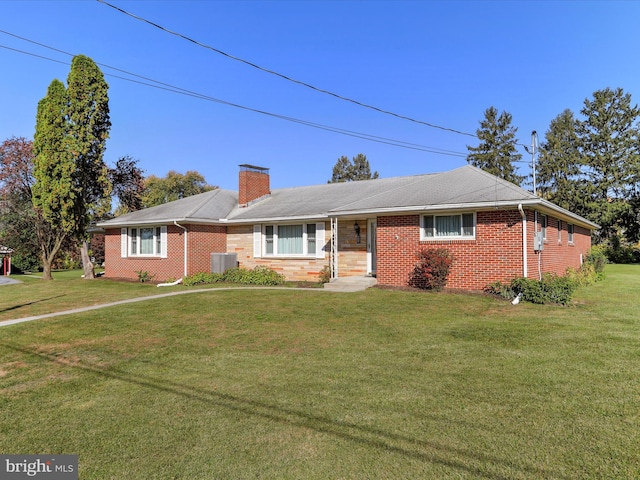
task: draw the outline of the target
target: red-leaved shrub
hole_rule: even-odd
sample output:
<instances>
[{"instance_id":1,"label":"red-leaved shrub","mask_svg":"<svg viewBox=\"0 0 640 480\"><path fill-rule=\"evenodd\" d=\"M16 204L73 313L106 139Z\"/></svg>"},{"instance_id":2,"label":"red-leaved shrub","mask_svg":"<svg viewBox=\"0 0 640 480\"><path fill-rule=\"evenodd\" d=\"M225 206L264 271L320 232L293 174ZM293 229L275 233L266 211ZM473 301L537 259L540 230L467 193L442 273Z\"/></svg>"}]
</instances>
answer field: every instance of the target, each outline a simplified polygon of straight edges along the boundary
<instances>
[{"instance_id":1,"label":"red-leaved shrub","mask_svg":"<svg viewBox=\"0 0 640 480\"><path fill-rule=\"evenodd\" d=\"M418 259L410 275L409 282L409 286L422 289L441 290L446 284L447 280L454 257L446 248L422 248L416 255Z\"/></svg>"}]
</instances>

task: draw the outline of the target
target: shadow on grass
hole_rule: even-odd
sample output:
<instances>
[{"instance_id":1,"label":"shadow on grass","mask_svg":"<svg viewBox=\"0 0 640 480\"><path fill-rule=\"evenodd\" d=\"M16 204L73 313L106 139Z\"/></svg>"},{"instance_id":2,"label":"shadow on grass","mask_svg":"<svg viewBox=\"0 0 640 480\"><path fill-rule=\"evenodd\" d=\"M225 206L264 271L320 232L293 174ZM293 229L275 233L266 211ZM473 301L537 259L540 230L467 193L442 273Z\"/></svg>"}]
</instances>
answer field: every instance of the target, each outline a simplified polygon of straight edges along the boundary
<instances>
[{"instance_id":1,"label":"shadow on grass","mask_svg":"<svg viewBox=\"0 0 640 480\"><path fill-rule=\"evenodd\" d=\"M58 295L30 302L21 304L6 308L0 310L0 313L5 312L16 310L21 308L39 303L58 298L66 296L66 294L62 294Z\"/></svg>"},{"instance_id":2,"label":"shadow on grass","mask_svg":"<svg viewBox=\"0 0 640 480\"><path fill-rule=\"evenodd\" d=\"M108 379L116 380L175 395L218 407L288 425L306 428L338 438L427 463L432 463L467 472L478 478L486 478L494 480L509 480L513 477L489 472L473 465L479 461L491 464L496 468L518 468L524 473L540 478L550 478L565 479L570 478L551 471L526 465L516 467L512 459L503 459L477 453L471 450L452 447L435 442L412 438L384 430L348 422L341 422L330 418L224 393L208 390L149 376L130 374L114 368L102 368L85 364L70 364L52 354L48 354L32 350L20 345L4 342L0 346L30 356L46 360L66 368L78 370ZM448 458L449 454L469 458L469 463ZM434 452L424 452L430 449Z\"/></svg>"}]
</instances>

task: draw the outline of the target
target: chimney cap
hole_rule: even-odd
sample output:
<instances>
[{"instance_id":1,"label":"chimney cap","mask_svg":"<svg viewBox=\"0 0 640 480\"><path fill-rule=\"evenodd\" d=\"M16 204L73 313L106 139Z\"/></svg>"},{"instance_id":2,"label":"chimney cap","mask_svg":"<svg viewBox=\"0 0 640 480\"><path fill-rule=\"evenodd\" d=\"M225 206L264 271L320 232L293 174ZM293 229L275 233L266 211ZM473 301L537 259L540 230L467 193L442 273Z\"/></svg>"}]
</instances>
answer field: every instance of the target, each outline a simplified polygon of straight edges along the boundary
<instances>
[{"instance_id":1,"label":"chimney cap","mask_svg":"<svg viewBox=\"0 0 640 480\"><path fill-rule=\"evenodd\" d=\"M260 172L268 172L270 168L261 167L248 164L242 164L238 166L243 170L246 170Z\"/></svg>"}]
</instances>

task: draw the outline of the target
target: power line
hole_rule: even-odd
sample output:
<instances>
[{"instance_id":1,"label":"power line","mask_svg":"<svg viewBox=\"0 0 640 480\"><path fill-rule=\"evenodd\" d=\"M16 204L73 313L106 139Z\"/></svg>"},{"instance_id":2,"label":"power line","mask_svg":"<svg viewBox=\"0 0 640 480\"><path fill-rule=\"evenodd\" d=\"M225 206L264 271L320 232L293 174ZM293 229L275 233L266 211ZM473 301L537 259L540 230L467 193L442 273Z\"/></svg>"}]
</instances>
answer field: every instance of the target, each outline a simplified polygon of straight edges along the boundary
<instances>
[{"instance_id":1,"label":"power line","mask_svg":"<svg viewBox=\"0 0 640 480\"><path fill-rule=\"evenodd\" d=\"M162 82L115 67L97 62L100 66L110 69L141 79L138 80L108 73L104 75L149 87L225 105L299 124L347 136L398 147L442 155L466 158L466 154L450 150L440 149L424 145L364 133L321 124L250 107L227 101ZM0 45L1 48L48 61L68 65L68 63L48 57L3 45ZM69 56L74 56L71 53L1 30L0 32L14 37Z\"/></svg>"},{"instance_id":2,"label":"power line","mask_svg":"<svg viewBox=\"0 0 640 480\"><path fill-rule=\"evenodd\" d=\"M98 2L108 6L130 17L148 24L165 32L188 41L196 45L215 52L228 58L245 64L251 67L321 93L326 94L347 102L385 114L426 126L458 134L476 138L476 135L451 128L441 126L396 113L332 92L261 66L196 40L183 34L171 30L147 19L131 13L122 9L103 0L97 0Z\"/></svg>"}]
</instances>

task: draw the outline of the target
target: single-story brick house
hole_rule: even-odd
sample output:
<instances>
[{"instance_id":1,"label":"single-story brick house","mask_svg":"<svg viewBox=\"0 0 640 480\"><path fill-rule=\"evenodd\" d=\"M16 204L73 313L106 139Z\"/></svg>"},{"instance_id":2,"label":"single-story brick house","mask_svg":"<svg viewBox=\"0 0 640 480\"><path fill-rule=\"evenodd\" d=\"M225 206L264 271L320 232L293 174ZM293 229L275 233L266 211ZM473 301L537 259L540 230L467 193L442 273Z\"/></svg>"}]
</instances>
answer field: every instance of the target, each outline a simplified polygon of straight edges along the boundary
<instances>
[{"instance_id":1,"label":"single-story brick house","mask_svg":"<svg viewBox=\"0 0 640 480\"><path fill-rule=\"evenodd\" d=\"M139 271L146 271L160 281L174 280L194 273L211 271L212 254L224 254L245 269L264 264L285 275L287 279L317 281L321 272L330 266L333 278L349 276L376 276L379 285L406 286L418 251L425 247L445 247L455 256L447 287L478 291L494 281L507 281L522 276L536 278L544 272L565 273L567 267L578 268L591 245L591 233L598 225L477 168L466 166L442 173L278 189L271 190L269 169L241 164L238 191L219 189L124 215L98 224L105 232L105 277L137 279Z\"/></svg>"}]
</instances>

